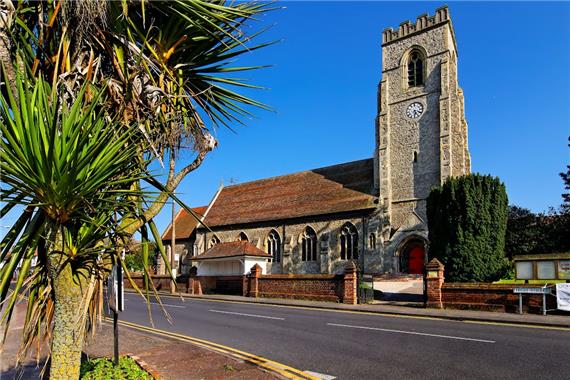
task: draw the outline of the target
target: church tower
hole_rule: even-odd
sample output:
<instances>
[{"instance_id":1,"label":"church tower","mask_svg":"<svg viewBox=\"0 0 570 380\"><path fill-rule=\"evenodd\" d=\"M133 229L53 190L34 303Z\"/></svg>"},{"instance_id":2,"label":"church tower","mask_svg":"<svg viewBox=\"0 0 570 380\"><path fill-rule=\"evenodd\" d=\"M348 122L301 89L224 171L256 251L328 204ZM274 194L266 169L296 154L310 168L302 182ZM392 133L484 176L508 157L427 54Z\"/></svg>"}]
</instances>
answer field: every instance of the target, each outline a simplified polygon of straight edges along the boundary
<instances>
[{"instance_id":1,"label":"church tower","mask_svg":"<svg viewBox=\"0 0 570 380\"><path fill-rule=\"evenodd\" d=\"M385 29L382 36L382 77L379 87L376 131L377 143L375 157L377 164L377 182L383 219L382 237L387 257L403 256L406 242L416 238L416 245L427 240L426 200L432 187L439 185L451 176L460 176L470 173L470 157L467 141L467 124L465 120L463 90L458 86L457 49L454 32L447 7L437 8L435 16L420 15L414 24L405 20L395 32L392 28ZM407 271L409 264L401 257L392 264L387 260L384 270Z\"/></svg>"}]
</instances>

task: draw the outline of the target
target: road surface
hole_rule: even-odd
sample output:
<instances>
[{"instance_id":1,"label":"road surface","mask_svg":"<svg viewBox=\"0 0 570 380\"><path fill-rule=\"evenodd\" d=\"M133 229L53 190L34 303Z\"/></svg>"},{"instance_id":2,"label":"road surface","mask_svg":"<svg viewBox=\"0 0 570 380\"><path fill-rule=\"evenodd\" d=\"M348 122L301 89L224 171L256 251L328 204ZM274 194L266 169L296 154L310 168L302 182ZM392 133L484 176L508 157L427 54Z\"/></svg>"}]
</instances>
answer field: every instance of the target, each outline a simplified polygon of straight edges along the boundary
<instances>
[{"instance_id":1,"label":"road surface","mask_svg":"<svg viewBox=\"0 0 570 380\"><path fill-rule=\"evenodd\" d=\"M570 329L535 328L464 322L411 317L374 315L370 314L218 301L162 297L163 303L173 319L173 325L168 324L156 302L151 305L155 327L161 329L215 342L257 355L303 370L340 379L424 379L428 378L449 379L570 379ZM138 295L126 293L125 311L119 316L122 320L150 326L146 304Z\"/></svg>"}]
</instances>

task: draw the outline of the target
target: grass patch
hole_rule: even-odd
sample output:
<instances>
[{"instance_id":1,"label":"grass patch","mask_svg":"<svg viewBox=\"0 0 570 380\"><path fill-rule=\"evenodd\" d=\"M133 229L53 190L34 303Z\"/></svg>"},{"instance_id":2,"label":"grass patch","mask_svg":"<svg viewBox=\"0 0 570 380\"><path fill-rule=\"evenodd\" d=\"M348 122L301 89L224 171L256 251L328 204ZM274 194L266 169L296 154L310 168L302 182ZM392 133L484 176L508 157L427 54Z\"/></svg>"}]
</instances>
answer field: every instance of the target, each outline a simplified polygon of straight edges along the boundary
<instances>
[{"instance_id":1,"label":"grass patch","mask_svg":"<svg viewBox=\"0 0 570 380\"><path fill-rule=\"evenodd\" d=\"M80 379L85 380L101 380L105 379L124 380L153 380L152 376L139 366L133 359L126 357L121 357L119 360L119 365L115 367L111 359L103 358L95 359L86 361L81 364Z\"/></svg>"}]
</instances>

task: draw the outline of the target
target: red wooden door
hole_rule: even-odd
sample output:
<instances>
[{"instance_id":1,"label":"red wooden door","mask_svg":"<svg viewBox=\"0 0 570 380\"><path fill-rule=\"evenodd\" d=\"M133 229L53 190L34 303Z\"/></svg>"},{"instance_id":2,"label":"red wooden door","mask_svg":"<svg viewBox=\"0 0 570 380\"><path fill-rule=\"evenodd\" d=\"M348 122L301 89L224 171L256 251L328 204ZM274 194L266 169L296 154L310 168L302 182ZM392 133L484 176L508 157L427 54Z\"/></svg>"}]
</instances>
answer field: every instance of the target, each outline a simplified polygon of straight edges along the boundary
<instances>
[{"instance_id":1,"label":"red wooden door","mask_svg":"<svg viewBox=\"0 0 570 380\"><path fill-rule=\"evenodd\" d=\"M424 247L418 246L411 249L409 253L408 260L408 273L413 274L424 274Z\"/></svg>"}]
</instances>

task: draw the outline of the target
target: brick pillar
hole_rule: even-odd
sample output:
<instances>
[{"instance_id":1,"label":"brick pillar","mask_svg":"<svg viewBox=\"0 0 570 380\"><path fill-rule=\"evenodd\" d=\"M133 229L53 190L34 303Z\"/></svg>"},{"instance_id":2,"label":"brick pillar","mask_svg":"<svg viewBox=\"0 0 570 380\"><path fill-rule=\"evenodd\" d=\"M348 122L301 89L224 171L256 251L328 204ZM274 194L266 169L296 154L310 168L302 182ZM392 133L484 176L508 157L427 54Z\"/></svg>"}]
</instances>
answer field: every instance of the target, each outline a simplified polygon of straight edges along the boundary
<instances>
[{"instance_id":1,"label":"brick pillar","mask_svg":"<svg viewBox=\"0 0 570 380\"><path fill-rule=\"evenodd\" d=\"M248 275L243 275L242 278L242 296L248 297L249 287L249 280Z\"/></svg>"},{"instance_id":2,"label":"brick pillar","mask_svg":"<svg viewBox=\"0 0 570 380\"><path fill-rule=\"evenodd\" d=\"M251 268L251 272L249 276L249 289L248 296L251 297L257 298L258 297L259 289L259 276L260 278L262 272L262 268L257 264L256 264Z\"/></svg>"},{"instance_id":3,"label":"brick pillar","mask_svg":"<svg viewBox=\"0 0 570 380\"><path fill-rule=\"evenodd\" d=\"M357 267L353 261L349 261L345 267L344 282L342 303L349 304L357 304Z\"/></svg>"},{"instance_id":4,"label":"brick pillar","mask_svg":"<svg viewBox=\"0 0 570 380\"><path fill-rule=\"evenodd\" d=\"M203 295L200 281L197 275L197 268L193 266L190 270L189 272L188 285L188 293L195 295Z\"/></svg>"},{"instance_id":5,"label":"brick pillar","mask_svg":"<svg viewBox=\"0 0 570 380\"><path fill-rule=\"evenodd\" d=\"M427 274L427 302L426 306L432 308L436 308L443 309L442 296L442 286L444 282L444 265L434 257L426 266Z\"/></svg>"}]
</instances>

